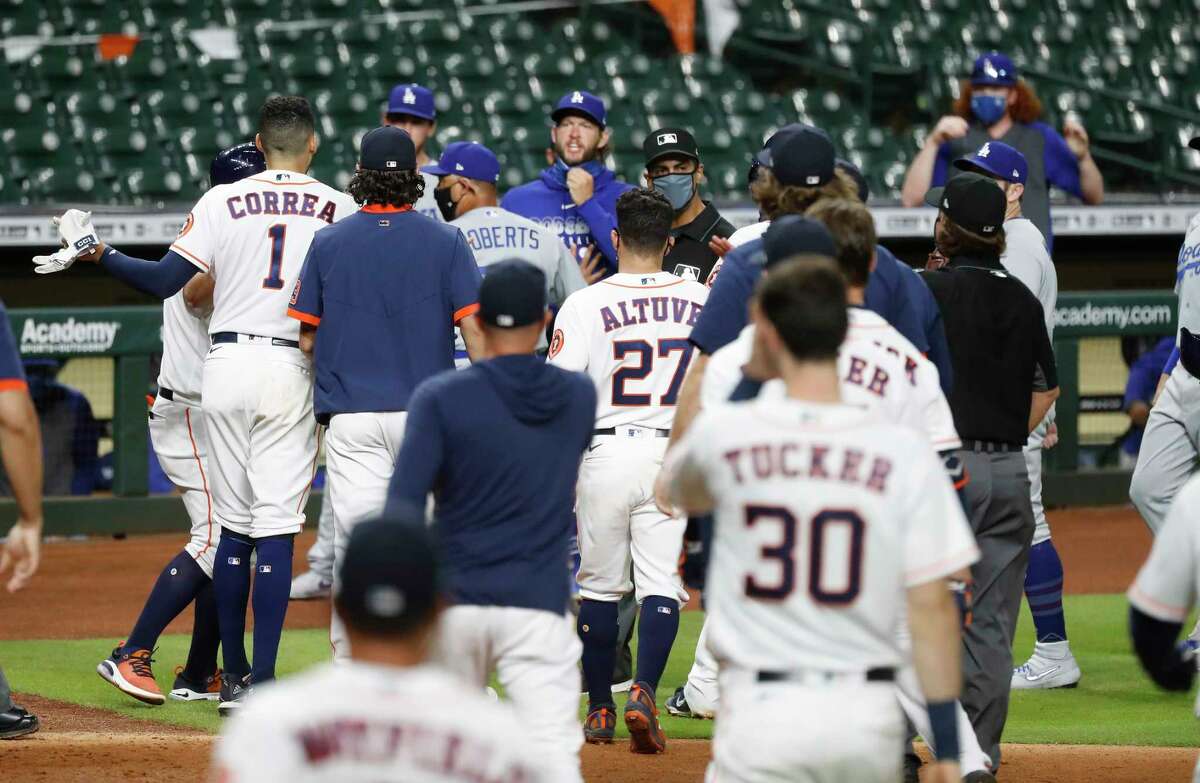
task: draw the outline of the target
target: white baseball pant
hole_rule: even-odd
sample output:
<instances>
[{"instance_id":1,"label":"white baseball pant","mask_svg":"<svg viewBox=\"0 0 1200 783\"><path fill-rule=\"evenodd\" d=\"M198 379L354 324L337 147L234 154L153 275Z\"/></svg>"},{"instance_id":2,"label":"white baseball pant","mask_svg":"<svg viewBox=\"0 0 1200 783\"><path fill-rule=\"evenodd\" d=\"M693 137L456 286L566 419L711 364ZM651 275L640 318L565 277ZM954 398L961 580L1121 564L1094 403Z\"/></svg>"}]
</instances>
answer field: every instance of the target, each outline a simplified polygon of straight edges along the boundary
<instances>
[{"instance_id":1,"label":"white baseball pant","mask_svg":"<svg viewBox=\"0 0 1200 783\"><path fill-rule=\"evenodd\" d=\"M1042 469L1043 441L1049 427L1048 419L1044 419L1029 436L1023 450L1024 457L1030 482L1031 503L1035 522L1035 529L1031 545L1037 545L1050 539L1051 535L1042 499Z\"/></svg>"},{"instance_id":2,"label":"white baseball pant","mask_svg":"<svg viewBox=\"0 0 1200 783\"><path fill-rule=\"evenodd\" d=\"M582 783L579 752L584 740L579 715L579 664L582 648L571 613L557 615L544 610L510 607L461 605L451 607L442 614L435 658L441 665L482 690L493 671L515 711L533 750L555 771L550 779L567 783Z\"/></svg>"},{"instance_id":3,"label":"white baseball pant","mask_svg":"<svg viewBox=\"0 0 1200 783\"><path fill-rule=\"evenodd\" d=\"M340 589L339 568L353 527L359 523L380 516L385 506L388 489L404 434L407 411L340 413L331 417L326 436L326 468L334 528L334 593ZM330 639L335 661L348 660L350 649L344 626L334 610L331 616Z\"/></svg>"},{"instance_id":4,"label":"white baseball pant","mask_svg":"<svg viewBox=\"0 0 1200 783\"><path fill-rule=\"evenodd\" d=\"M1179 362L1171 373L1156 404L1151 408L1130 487L1131 499L1152 533L1156 533L1164 523L1171 504L1179 490L1195 470L1200 446L1200 380L1194 377Z\"/></svg>"},{"instance_id":5,"label":"white baseball pant","mask_svg":"<svg viewBox=\"0 0 1200 783\"><path fill-rule=\"evenodd\" d=\"M197 405L185 401L177 393L174 401L158 396L149 414L149 431L153 447L162 470L178 489L191 524L189 541L184 548L194 559L208 577L212 578L214 559L220 536L220 526L214 518L206 465L208 445L203 412Z\"/></svg>"},{"instance_id":6,"label":"white baseball pant","mask_svg":"<svg viewBox=\"0 0 1200 783\"><path fill-rule=\"evenodd\" d=\"M318 526L317 537L307 553L306 558L310 571L314 572L327 581L332 581L334 558L334 532L333 509L330 489L327 482L326 488L323 494Z\"/></svg>"},{"instance_id":7,"label":"white baseball pant","mask_svg":"<svg viewBox=\"0 0 1200 783\"><path fill-rule=\"evenodd\" d=\"M317 428L312 409L313 379L310 360L298 349L266 343L224 343L213 345L205 361L202 393L210 453L207 464L215 517L223 526L253 538L299 533L304 524L304 511L316 465L318 447Z\"/></svg>"}]
</instances>

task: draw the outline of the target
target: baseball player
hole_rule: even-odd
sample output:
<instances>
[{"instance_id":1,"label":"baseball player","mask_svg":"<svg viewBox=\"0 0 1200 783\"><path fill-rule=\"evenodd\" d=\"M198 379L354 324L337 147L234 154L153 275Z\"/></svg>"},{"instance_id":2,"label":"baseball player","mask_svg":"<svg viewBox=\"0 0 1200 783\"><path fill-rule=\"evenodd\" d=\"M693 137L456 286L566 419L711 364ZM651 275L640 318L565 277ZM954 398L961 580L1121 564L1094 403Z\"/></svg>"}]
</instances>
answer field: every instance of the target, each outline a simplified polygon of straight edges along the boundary
<instances>
[{"instance_id":1,"label":"baseball player","mask_svg":"<svg viewBox=\"0 0 1200 783\"><path fill-rule=\"evenodd\" d=\"M17 522L8 531L0 550L0 577L10 575L5 588L11 594L23 589L38 570L43 522L42 509L43 463L40 427L4 304L0 300L0 460L9 479L17 507ZM10 685L0 668L0 739L12 739L36 732L40 726L37 716L12 702Z\"/></svg>"},{"instance_id":2,"label":"baseball player","mask_svg":"<svg viewBox=\"0 0 1200 783\"><path fill-rule=\"evenodd\" d=\"M434 493L437 539L445 558L446 583L453 605L443 615L437 655L438 661L482 690L495 672L538 756L553 764L556 781L581 781L579 752L582 740L578 715L580 643L569 608L567 554L575 529L572 508L581 457L592 439L597 397L590 378L547 365L534 352L549 320L542 271L517 258L494 265L480 287L480 314L488 359L459 373L444 373L421 384L413 395L406 432L389 493L389 506L404 507L417 516L423 515L429 493Z\"/></svg>"},{"instance_id":3,"label":"baseball player","mask_svg":"<svg viewBox=\"0 0 1200 783\"><path fill-rule=\"evenodd\" d=\"M213 581L224 661L219 712L224 715L237 708L251 683L272 680L290 585L293 541L303 524L303 509L312 480L318 448L316 423L312 414L312 372L309 360L299 349L299 324L287 316L287 300L314 233L356 211L351 198L305 175L317 146L314 117L308 101L298 96L272 96L262 106L255 144L266 156L267 170L232 184L212 187L196 204L167 255L157 263L129 257L99 241L88 214L70 209L58 222L65 247L51 255L35 258L39 272L62 271L78 258L97 262L113 275L144 292L165 300L179 291L200 270L214 277L214 309L208 326L212 344L204 363L202 394L209 447L210 485L214 518L222 528L214 564ZM257 558L253 597L254 620L254 671L244 653L245 613L250 597L250 556Z\"/></svg>"},{"instance_id":4,"label":"baseball player","mask_svg":"<svg viewBox=\"0 0 1200 783\"><path fill-rule=\"evenodd\" d=\"M563 779L552 774L510 709L427 661L439 626L440 606L437 553L419 517L406 523L370 521L356 527L345 551L334 602L352 640L353 658L342 664L326 664L262 689L241 713L231 721L215 746L214 779L229 783L317 783L325 781L404 781L408 783L555 783Z\"/></svg>"},{"instance_id":5,"label":"baseball player","mask_svg":"<svg viewBox=\"0 0 1200 783\"><path fill-rule=\"evenodd\" d=\"M149 415L149 430L154 451L166 476L178 487L191 525L189 542L162 570L131 633L96 669L100 676L126 695L154 706L166 701L153 676L151 655L163 630L194 600L195 604L193 631L187 664L179 669L169 696L179 700L214 700L219 697L220 671L217 667L219 629L212 587L213 564L220 537L220 525L214 523L206 460L208 448L201 404L203 362L210 347L208 316L212 309L213 279L206 273L196 273L180 292L163 301L162 354L157 394ZM266 170L264 155L250 142L219 152L210 165L210 186L226 185Z\"/></svg>"},{"instance_id":6,"label":"baseball player","mask_svg":"<svg viewBox=\"0 0 1200 783\"><path fill-rule=\"evenodd\" d=\"M1200 348L1194 336L1200 335L1200 213L1191 220L1178 258L1175 290L1179 298L1176 349L1164 367L1159 389L1147 422L1130 488L1130 497L1153 534L1162 526L1176 494L1194 470L1200 454L1196 445L1200 439ZM1189 141L1190 148L1200 149L1200 136Z\"/></svg>"},{"instance_id":7,"label":"baseball player","mask_svg":"<svg viewBox=\"0 0 1200 783\"><path fill-rule=\"evenodd\" d=\"M916 666L938 757L931 779L958 782L958 726L954 708L959 689L958 617L944 580L971 564L979 555L956 495L928 441L917 432L842 400L837 355L847 331L846 294L840 273L825 259L791 262L766 277L756 304L755 353L780 375L787 393L705 410L670 457L667 472L672 499L692 513L716 512L707 592L711 644L720 662L723 705L707 780L895 781L900 778L900 756L885 749L899 747L906 731L892 683L907 656L894 631L905 619L905 592Z\"/></svg>"},{"instance_id":8,"label":"baseball player","mask_svg":"<svg viewBox=\"0 0 1200 783\"><path fill-rule=\"evenodd\" d=\"M364 135L358 167L348 191L364 205L358 213L314 237L286 314L300 322L301 349L313 356L316 374L314 409L320 423L327 423L326 466L334 526L335 570L352 526L381 512L403 436L410 394L421 381L453 366L453 327L458 325L471 358L482 357L481 335L477 317L480 274L469 245L459 229L432 220L412 209L425 184L416 168L415 146L409 136L399 128L383 126ZM330 629L335 659L347 658L346 638L336 613Z\"/></svg>"},{"instance_id":9,"label":"baseball player","mask_svg":"<svg viewBox=\"0 0 1200 783\"><path fill-rule=\"evenodd\" d=\"M653 753L664 751L666 739L658 723L655 693L678 628L678 611L687 598L677 571L686 520L669 516L656 509L652 490L674 418L674 404L692 352L688 337L709 293L705 285L661 271L674 211L666 197L652 189L633 189L616 200L617 226L611 237L619 261L618 274L568 297L558 315L549 353L551 363L570 370L584 371L593 379L599 398L593 439L580 469L577 510L581 564L578 577L582 598L577 625L584 645L582 663L590 700L584 738L593 743L613 742L616 712L610 690L618 625L618 600L632 588L641 607L636 672L624 714L634 752ZM630 560L636 575L630 584Z\"/></svg>"},{"instance_id":10,"label":"baseball player","mask_svg":"<svg viewBox=\"0 0 1200 783\"><path fill-rule=\"evenodd\" d=\"M399 128L408 133L416 149L418 167L428 165L433 162L426 149L427 142L431 140L436 132L436 108L434 96L430 89L414 83L396 84L390 91L382 124ZM437 184L437 176L422 174L425 184L423 192L412 209L439 222L445 220L434 195Z\"/></svg>"},{"instance_id":11,"label":"baseball player","mask_svg":"<svg viewBox=\"0 0 1200 783\"><path fill-rule=\"evenodd\" d=\"M444 219L461 230L472 250L481 273L486 275L491 266L500 261L516 258L524 259L543 271L548 301L554 307L560 306L567 296L586 286L577 262L558 238L538 224L498 206L496 184L500 175L500 163L492 151L477 142L456 142L448 145L437 163L422 167L422 173L439 178L434 196ZM456 339L455 363L461 368L469 361L460 334ZM544 335L538 347L544 351L547 345Z\"/></svg>"}]
</instances>

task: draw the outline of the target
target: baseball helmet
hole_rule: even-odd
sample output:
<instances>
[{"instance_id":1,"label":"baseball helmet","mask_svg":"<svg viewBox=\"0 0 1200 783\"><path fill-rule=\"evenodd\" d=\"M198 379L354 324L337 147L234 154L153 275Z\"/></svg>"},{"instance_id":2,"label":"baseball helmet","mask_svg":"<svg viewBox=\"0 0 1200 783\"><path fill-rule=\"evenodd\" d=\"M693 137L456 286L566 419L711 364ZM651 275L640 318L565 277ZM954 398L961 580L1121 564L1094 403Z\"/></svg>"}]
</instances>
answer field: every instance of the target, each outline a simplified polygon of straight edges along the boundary
<instances>
[{"instance_id":1,"label":"baseball helmet","mask_svg":"<svg viewBox=\"0 0 1200 783\"><path fill-rule=\"evenodd\" d=\"M210 167L210 186L233 183L249 175L260 173L266 169L266 163L262 152L251 142L246 142L221 151L214 157Z\"/></svg>"}]
</instances>

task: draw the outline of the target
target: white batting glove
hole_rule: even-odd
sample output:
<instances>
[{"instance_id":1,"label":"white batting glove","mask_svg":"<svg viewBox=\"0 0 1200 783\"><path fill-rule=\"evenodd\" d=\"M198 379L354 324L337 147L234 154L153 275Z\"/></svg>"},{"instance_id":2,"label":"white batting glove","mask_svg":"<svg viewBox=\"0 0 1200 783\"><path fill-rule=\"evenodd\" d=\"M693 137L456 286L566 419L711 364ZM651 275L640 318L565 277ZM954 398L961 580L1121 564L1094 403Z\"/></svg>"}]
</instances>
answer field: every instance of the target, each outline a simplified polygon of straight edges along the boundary
<instances>
[{"instance_id":1,"label":"white batting glove","mask_svg":"<svg viewBox=\"0 0 1200 783\"><path fill-rule=\"evenodd\" d=\"M91 212L86 212L76 209L69 209L60 217L55 217L51 220L57 228L66 248L72 251L75 257L89 253L100 244L97 234L91 220Z\"/></svg>"},{"instance_id":2,"label":"white batting glove","mask_svg":"<svg viewBox=\"0 0 1200 783\"><path fill-rule=\"evenodd\" d=\"M38 274L49 274L64 271L72 265L75 259L75 253L67 248L62 248L53 254L36 256L31 260L37 265L34 270Z\"/></svg>"}]
</instances>

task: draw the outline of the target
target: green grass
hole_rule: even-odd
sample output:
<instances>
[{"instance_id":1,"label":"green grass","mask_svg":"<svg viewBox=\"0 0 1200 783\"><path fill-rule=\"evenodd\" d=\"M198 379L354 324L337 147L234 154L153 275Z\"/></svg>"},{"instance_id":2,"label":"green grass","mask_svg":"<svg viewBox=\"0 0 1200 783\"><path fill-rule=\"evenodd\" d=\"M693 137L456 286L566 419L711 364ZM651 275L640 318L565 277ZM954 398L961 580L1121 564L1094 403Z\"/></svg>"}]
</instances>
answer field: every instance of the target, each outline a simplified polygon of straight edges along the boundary
<instances>
[{"instance_id":1,"label":"green grass","mask_svg":"<svg viewBox=\"0 0 1200 783\"><path fill-rule=\"evenodd\" d=\"M1066 598L1068 625L1073 649L1083 670L1084 678L1077 689L1014 693L1005 738L1007 742L1187 746L1197 745L1196 723L1192 715L1192 696L1162 693L1145 677L1131 653L1126 628L1126 603L1123 596L1075 596ZM215 731L221 726L213 704L168 702L164 707L148 707L123 696L93 673L96 664L110 651L111 639L63 641L0 641L0 659L15 689L154 721ZM279 673L284 676L329 658L326 630L288 631L280 652ZM683 614L680 633L659 690L659 705L686 679L702 618L697 612ZM173 666L185 660L188 636L171 635L162 638L155 664L160 687L170 688ZM673 718L662 709L663 726L670 738L710 738L713 722ZM1014 656L1022 662L1032 648L1032 627L1027 613L1022 613Z\"/></svg>"}]
</instances>

